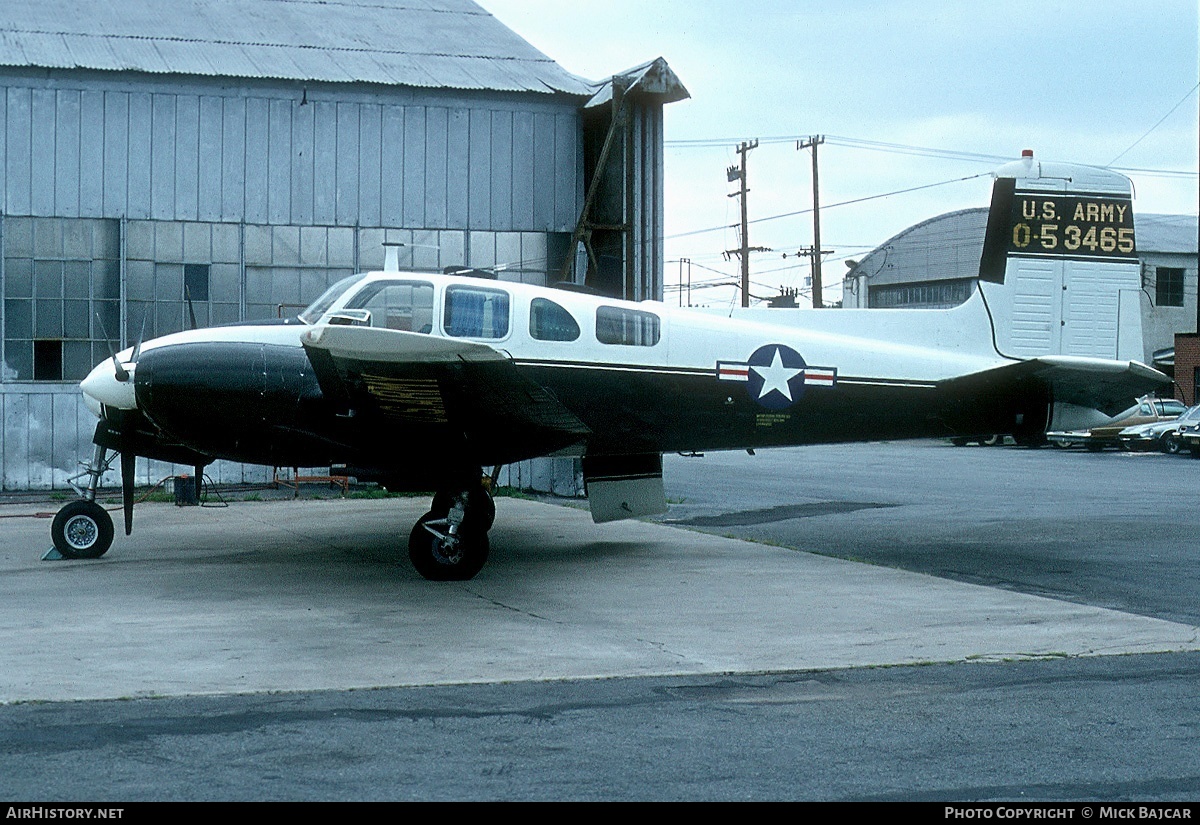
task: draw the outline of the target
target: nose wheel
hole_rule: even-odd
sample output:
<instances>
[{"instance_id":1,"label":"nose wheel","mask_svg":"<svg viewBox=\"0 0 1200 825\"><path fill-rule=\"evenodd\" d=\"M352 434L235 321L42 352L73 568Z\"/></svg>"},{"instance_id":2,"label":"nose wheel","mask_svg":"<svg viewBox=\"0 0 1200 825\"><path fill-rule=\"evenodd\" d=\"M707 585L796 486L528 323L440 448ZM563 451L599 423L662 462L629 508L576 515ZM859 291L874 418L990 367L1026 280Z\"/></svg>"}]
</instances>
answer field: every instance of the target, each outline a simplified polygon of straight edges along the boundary
<instances>
[{"instance_id":1,"label":"nose wheel","mask_svg":"<svg viewBox=\"0 0 1200 825\"><path fill-rule=\"evenodd\" d=\"M434 581L464 581L473 578L486 563L489 551L488 532L495 518L495 505L489 493L480 485L467 490L457 491L442 491L435 495L431 510L422 517L413 528L409 542L409 558L414 567L424 578Z\"/></svg>"},{"instance_id":2,"label":"nose wheel","mask_svg":"<svg viewBox=\"0 0 1200 825\"><path fill-rule=\"evenodd\" d=\"M94 559L103 556L112 544L114 533L113 521L107 511L93 501L79 500L68 503L56 514L51 527L52 539L56 550L66 559Z\"/></svg>"}]
</instances>

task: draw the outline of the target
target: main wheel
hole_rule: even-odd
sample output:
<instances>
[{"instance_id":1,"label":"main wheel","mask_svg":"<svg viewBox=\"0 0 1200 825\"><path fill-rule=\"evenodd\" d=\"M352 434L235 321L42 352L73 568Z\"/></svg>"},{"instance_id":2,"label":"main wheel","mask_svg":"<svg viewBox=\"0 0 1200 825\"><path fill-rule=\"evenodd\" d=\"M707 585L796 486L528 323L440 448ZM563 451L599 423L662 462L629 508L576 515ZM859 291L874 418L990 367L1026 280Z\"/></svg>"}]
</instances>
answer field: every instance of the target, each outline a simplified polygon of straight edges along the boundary
<instances>
[{"instance_id":1,"label":"main wheel","mask_svg":"<svg viewBox=\"0 0 1200 825\"><path fill-rule=\"evenodd\" d=\"M489 552L489 543L486 530L471 527L465 522L453 539L446 535L446 525L426 525L430 522L444 521L444 517L431 512L424 515L413 528L409 542L409 558L415 569L425 578L432 581L463 581L472 579L485 565Z\"/></svg>"},{"instance_id":2,"label":"main wheel","mask_svg":"<svg viewBox=\"0 0 1200 825\"><path fill-rule=\"evenodd\" d=\"M1172 455L1179 454L1185 447L1176 434L1172 433L1167 433L1161 440L1161 448L1163 452Z\"/></svg>"},{"instance_id":3,"label":"main wheel","mask_svg":"<svg viewBox=\"0 0 1200 825\"><path fill-rule=\"evenodd\" d=\"M113 521L107 511L93 501L76 500L61 508L53 520L51 530L54 546L63 557L71 559L92 559L102 557L112 544L114 534Z\"/></svg>"}]
</instances>

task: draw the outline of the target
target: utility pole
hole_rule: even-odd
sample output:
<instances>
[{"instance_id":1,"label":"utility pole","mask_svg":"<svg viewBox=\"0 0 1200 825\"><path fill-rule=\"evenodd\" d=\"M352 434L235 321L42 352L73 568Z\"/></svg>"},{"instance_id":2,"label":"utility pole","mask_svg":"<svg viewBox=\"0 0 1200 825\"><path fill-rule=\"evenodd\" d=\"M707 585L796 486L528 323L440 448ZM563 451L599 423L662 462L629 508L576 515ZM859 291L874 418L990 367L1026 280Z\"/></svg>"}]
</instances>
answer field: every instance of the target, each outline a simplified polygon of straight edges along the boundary
<instances>
[{"instance_id":1,"label":"utility pole","mask_svg":"<svg viewBox=\"0 0 1200 825\"><path fill-rule=\"evenodd\" d=\"M692 290L691 286L692 274L692 263L690 258L680 258L679 263L679 277L680 307L684 307L684 272L685 266L687 273L687 284L686 288L687 304L688 308L692 306Z\"/></svg>"},{"instance_id":2,"label":"utility pole","mask_svg":"<svg viewBox=\"0 0 1200 825\"><path fill-rule=\"evenodd\" d=\"M747 142L743 142L739 145L737 150L741 157L740 167L730 166L727 170L727 178L729 182L740 181L739 191L728 196L740 198L741 226L741 248L732 252L741 256L741 307L749 307L749 262L748 258L750 250L748 239L748 220L747 195L748 191L746 169L748 152L754 149L759 145L758 139Z\"/></svg>"},{"instance_id":3,"label":"utility pole","mask_svg":"<svg viewBox=\"0 0 1200 825\"><path fill-rule=\"evenodd\" d=\"M740 257L741 273L741 304L744 308L749 306L749 269L748 256L749 252L748 237L748 210L747 201L748 185L746 169L748 152L758 146L758 140L743 142L739 145L737 150L740 156L740 166L727 168L727 178L729 182L739 181L739 191L728 197L740 197L740 207L741 245L737 253Z\"/></svg>"},{"instance_id":4,"label":"utility pole","mask_svg":"<svg viewBox=\"0 0 1200 825\"><path fill-rule=\"evenodd\" d=\"M814 235L812 259L812 302L814 308L823 308L821 263L822 255L820 236L820 217L818 171L818 146L824 142L824 136L812 136L807 141L797 141L797 150L812 148L813 219L814 223Z\"/></svg>"}]
</instances>

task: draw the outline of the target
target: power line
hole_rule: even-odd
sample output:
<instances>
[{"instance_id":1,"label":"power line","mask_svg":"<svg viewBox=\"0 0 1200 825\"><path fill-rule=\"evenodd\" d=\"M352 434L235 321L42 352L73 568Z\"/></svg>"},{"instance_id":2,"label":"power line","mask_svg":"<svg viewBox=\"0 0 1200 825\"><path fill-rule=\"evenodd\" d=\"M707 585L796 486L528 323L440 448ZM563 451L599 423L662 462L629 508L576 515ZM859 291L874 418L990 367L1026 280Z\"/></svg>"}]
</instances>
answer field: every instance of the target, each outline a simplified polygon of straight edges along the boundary
<instances>
[{"instance_id":1,"label":"power line","mask_svg":"<svg viewBox=\"0 0 1200 825\"><path fill-rule=\"evenodd\" d=\"M1154 131L1169 117L1200 88L1200 83L1197 84L1191 88L1185 96L1181 99L1158 121L1148 130L1132 144L1110 161L1108 166L1110 166L1130 151Z\"/></svg>"},{"instance_id":2,"label":"power line","mask_svg":"<svg viewBox=\"0 0 1200 825\"><path fill-rule=\"evenodd\" d=\"M992 172L988 172L964 177L937 182L849 200L826 205L821 208L827 209L850 205L955 183L958 183L990 176ZM732 227L728 225L713 227L665 236L664 240L669 240L718 231L724 231ZM747 221L753 224L811 213L812 209L804 209Z\"/></svg>"},{"instance_id":3,"label":"power line","mask_svg":"<svg viewBox=\"0 0 1200 825\"><path fill-rule=\"evenodd\" d=\"M956 160L1001 163L1013 160L1011 155L991 154L894 143L841 136L826 135L826 141L833 145L870 151ZM691 139L665 140L664 147L686 149L720 148L738 142L741 138ZM1115 161L1132 149L1133 144L1105 167L1120 172L1171 177L1195 177L1200 176L1197 172L1187 170L1155 169L1111 166ZM800 135L761 137L759 142L764 145L790 143L808 137ZM1149 131L1138 142L1151 132L1183 103L1196 90L1195 86L1189 93Z\"/></svg>"}]
</instances>

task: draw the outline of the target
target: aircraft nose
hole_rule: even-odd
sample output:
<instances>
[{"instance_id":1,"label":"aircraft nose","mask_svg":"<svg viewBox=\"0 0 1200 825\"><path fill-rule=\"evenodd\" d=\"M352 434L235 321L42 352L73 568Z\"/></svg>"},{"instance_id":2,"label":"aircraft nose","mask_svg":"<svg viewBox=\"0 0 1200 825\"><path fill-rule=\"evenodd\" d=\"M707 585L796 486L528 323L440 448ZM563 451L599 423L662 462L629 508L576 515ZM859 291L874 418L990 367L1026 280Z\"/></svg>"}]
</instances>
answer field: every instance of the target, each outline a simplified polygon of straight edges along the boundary
<instances>
[{"instance_id":1,"label":"aircraft nose","mask_svg":"<svg viewBox=\"0 0 1200 825\"><path fill-rule=\"evenodd\" d=\"M113 359L108 359L96 366L80 384L87 405L97 416L101 415L101 405L122 410L132 410L137 408L133 374L135 369L133 365L126 365L127 380L122 381L117 378L115 365Z\"/></svg>"}]
</instances>

